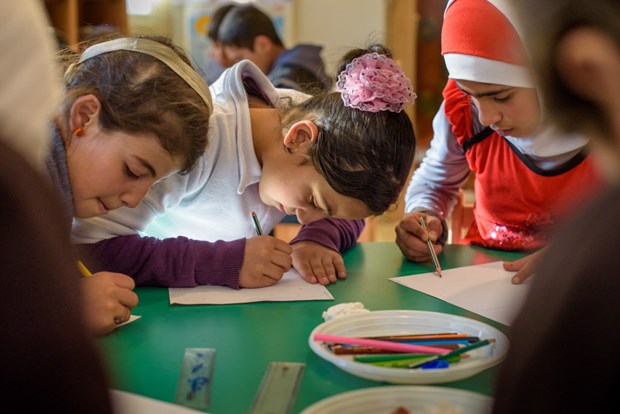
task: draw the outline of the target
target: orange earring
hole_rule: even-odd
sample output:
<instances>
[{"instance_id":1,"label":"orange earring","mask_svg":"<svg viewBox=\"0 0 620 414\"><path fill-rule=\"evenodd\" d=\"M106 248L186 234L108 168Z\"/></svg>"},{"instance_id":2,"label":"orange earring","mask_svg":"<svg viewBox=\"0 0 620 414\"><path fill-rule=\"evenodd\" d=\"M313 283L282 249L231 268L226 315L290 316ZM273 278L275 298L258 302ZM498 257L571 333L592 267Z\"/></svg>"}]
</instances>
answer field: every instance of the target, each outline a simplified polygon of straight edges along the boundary
<instances>
[{"instance_id":1,"label":"orange earring","mask_svg":"<svg viewBox=\"0 0 620 414\"><path fill-rule=\"evenodd\" d=\"M79 127L73 129L73 135L78 137L82 136L84 132L83 128Z\"/></svg>"}]
</instances>

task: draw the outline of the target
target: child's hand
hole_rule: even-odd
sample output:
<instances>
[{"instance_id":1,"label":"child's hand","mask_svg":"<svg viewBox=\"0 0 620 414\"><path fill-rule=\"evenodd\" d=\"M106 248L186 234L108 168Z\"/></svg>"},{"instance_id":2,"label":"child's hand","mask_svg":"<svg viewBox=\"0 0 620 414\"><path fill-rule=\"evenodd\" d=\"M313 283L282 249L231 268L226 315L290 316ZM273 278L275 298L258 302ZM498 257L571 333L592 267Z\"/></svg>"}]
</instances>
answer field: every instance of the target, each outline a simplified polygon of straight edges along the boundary
<instances>
[{"instance_id":1,"label":"child's hand","mask_svg":"<svg viewBox=\"0 0 620 414\"><path fill-rule=\"evenodd\" d=\"M310 283L318 283L325 285L336 282L337 278L346 278L346 270L343 259L339 253L318 243L309 241L303 241L292 245L293 251L292 257L293 261L293 267L299 272L303 279Z\"/></svg>"},{"instance_id":2,"label":"child's hand","mask_svg":"<svg viewBox=\"0 0 620 414\"><path fill-rule=\"evenodd\" d=\"M503 262L503 269L510 271L516 271L517 273L513 276L511 280L513 284L520 284L524 282L528 279L535 274L535 271L541 256L544 249L541 250L520 259L510 262Z\"/></svg>"},{"instance_id":3,"label":"child's hand","mask_svg":"<svg viewBox=\"0 0 620 414\"><path fill-rule=\"evenodd\" d=\"M436 254L440 254L444 246L436 243L443 232L443 227L440 219L434 216L416 212L405 214L401 221L395 226L396 238L396 242L403 254L406 258L415 262L424 262L432 259L431 258L428 247L426 243L427 238L430 238ZM420 218L424 218L428 231L425 231L420 224Z\"/></svg>"},{"instance_id":4,"label":"child's hand","mask_svg":"<svg viewBox=\"0 0 620 414\"><path fill-rule=\"evenodd\" d=\"M135 286L134 280L130 277L124 274L108 272L98 272L89 277L81 278L82 290L84 294L84 303L87 327L92 332L96 335L103 335L108 333L115 329L116 325L127 321L130 317L131 311L138 303L138 297L133 290Z\"/></svg>"},{"instance_id":5,"label":"child's hand","mask_svg":"<svg viewBox=\"0 0 620 414\"><path fill-rule=\"evenodd\" d=\"M274 237L265 235L247 239L245 247L244 259L239 276L239 283L240 287L249 288L256 288L270 286L276 283L282 278L283 274L291 268L292 263L291 254L292 250L291 246L287 243Z\"/></svg>"}]
</instances>

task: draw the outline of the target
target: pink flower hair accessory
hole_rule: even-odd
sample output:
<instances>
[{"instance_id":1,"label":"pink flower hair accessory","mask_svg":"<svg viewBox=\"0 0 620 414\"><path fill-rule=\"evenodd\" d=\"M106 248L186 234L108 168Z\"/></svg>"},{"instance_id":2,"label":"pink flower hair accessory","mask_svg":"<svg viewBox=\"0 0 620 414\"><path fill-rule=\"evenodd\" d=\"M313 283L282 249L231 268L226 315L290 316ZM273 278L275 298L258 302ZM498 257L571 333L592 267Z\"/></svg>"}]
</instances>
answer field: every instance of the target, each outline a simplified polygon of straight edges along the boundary
<instances>
[{"instance_id":1,"label":"pink flower hair accessory","mask_svg":"<svg viewBox=\"0 0 620 414\"><path fill-rule=\"evenodd\" d=\"M413 103L417 97L413 90L411 81L391 58L377 53L368 53L357 58L353 59L339 75L335 89L340 92L345 106L371 112L385 111L400 112L408 105Z\"/></svg>"}]
</instances>

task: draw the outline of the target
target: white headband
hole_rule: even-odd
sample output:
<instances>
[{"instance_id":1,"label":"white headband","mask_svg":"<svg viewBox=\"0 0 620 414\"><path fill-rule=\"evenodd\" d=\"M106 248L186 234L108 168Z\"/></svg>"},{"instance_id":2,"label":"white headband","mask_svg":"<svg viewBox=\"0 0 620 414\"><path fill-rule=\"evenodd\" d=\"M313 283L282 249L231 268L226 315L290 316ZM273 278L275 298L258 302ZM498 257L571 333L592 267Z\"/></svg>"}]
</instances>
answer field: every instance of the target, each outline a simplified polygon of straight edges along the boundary
<instances>
[{"instance_id":1,"label":"white headband","mask_svg":"<svg viewBox=\"0 0 620 414\"><path fill-rule=\"evenodd\" d=\"M85 50L76 64L79 64L89 59L102 54L121 50L141 53L149 55L157 59L165 64L186 82L203 100L211 113L213 109L211 95L208 86L205 81L191 66L186 63L169 47L161 43L152 40L139 38L119 38L93 45ZM74 65L72 65L68 68L66 73L69 73Z\"/></svg>"}]
</instances>

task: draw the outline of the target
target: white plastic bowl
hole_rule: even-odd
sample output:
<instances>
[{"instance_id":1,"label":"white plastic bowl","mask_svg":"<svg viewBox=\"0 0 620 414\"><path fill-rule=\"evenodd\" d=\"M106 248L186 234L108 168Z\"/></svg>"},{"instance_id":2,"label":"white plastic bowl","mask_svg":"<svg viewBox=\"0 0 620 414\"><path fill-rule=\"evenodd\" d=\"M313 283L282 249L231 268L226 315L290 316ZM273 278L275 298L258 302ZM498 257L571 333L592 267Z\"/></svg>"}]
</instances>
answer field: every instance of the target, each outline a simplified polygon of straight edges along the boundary
<instances>
[{"instance_id":1,"label":"white plastic bowl","mask_svg":"<svg viewBox=\"0 0 620 414\"><path fill-rule=\"evenodd\" d=\"M397 384L433 384L457 381L474 375L501 362L505 357L509 344L507 337L500 331L484 323L468 318L437 312L397 310L393 311L375 311L367 313L341 317L318 325L310 334L309 345L316 354L347 372L363 378ZM457 332L480 337L480 339L495 339L495 343L468 352L469 357L444 369L413 369L382 367L354 361L352 355L337 355L331 352L325 343L312 339L316 333L355 337L365 337L410 334L441 333L443 332Z\"/></svg>"},{"instance_id":2,"label":"white plastic bowl","mask_svg":"<svg viewBox=\"0 0 620 414\"><path fill-rule=\"evenodd\" d=\"M393 414L400 406L413 414L442 414L446 413L455 414L488 414L492 411L493 398L484 395L468 391L441 387L423 386L386 386L362 389L339 394L322 400L306 408L301 414Z\"/></svg>"}]
</instances>

